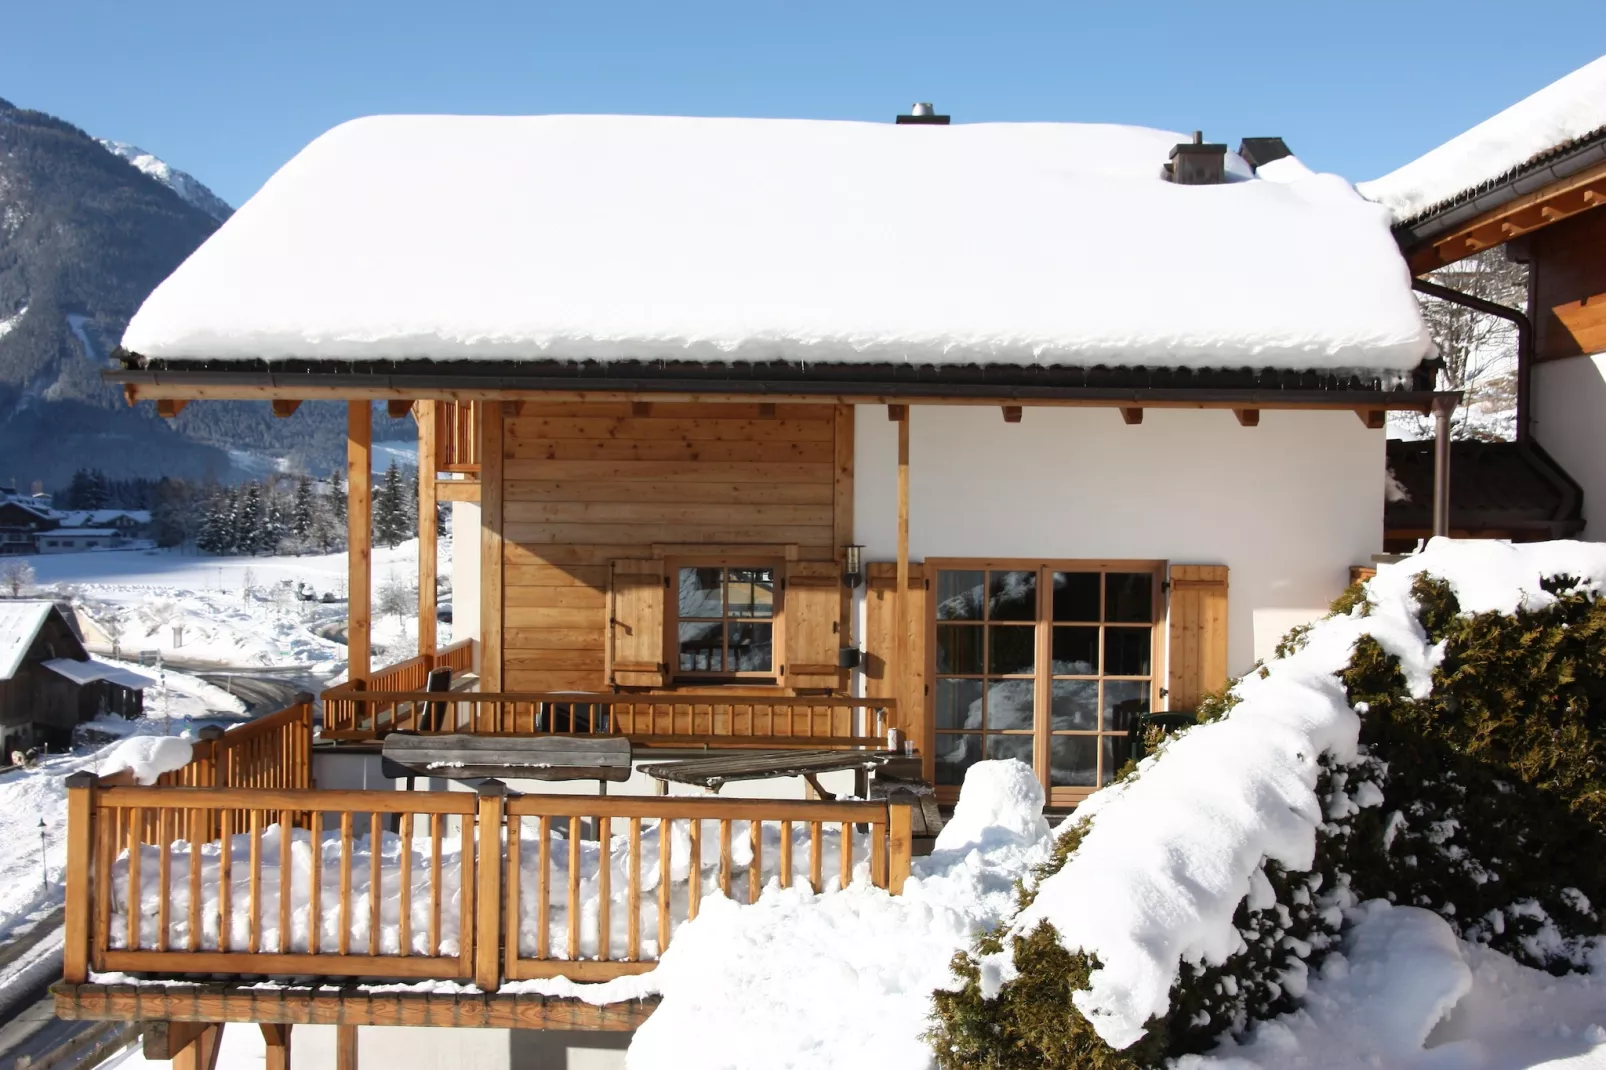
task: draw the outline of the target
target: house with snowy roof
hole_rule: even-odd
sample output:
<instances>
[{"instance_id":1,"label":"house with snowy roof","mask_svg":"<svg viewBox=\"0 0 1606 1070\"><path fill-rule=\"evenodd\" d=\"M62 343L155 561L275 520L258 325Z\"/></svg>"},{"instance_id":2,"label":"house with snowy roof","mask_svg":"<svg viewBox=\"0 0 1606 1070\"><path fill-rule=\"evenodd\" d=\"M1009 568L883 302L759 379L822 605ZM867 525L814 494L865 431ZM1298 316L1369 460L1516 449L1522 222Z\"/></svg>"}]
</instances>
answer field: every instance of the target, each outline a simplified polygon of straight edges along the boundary
<instances>
[{"instance_id":1,"label":"house with snowy roof","mask_svg":"<svg viewBox=\"0 0 1606 1070\"><path fill-rule=\"evenodd\" d=\"M343 1012L342 1027L381 1022L629 1029L652 1011L650 999L595 1006L538 985L641 974L710 893L752 899L770 878L824 890L860 879L898 892L931 798L949 801L976 760L1014 756L1031 766L1051 803L1068 808L1114 777L1147 717L1188 710L1323 609L1382 548L1385 414L1398 410L1439 415L1438 496L1447 484L1449 394L1433 390L1433 351L1386 211L1334 175L1312 173L1276 138L1245 139L1237 152L1196 135L1088 123L951 124L925 106L893 123L612 116L384 116L343 124L302 150L149 297L130 324L109 379L165 414L221 399L263 401L283 416L310 398L349 403L349 682L324 694L317 746L307 703L223 737L156 786L75 781L72 798L86 827L59 1013L107 1017L117 995L90 982L91 971L474 982L449 1013L407 990ZM420 427L420 516L452 501L455 646L437 650L434 523L421 525L419 656L395 666L369 664L371 402ZM292 989L248 998L223 985L198 1005L142 991L147 1018L336 1022ZM237 874L174 865L142 889L122 884L129 854L195 852L205 840ZM190 829L117 817L134 809L203 815ZM314 844L311 858L262 875L294 836Z\"/></svg>"},{"instance_id":2,"label":"house with snowy roof","mask_svg":"<svg viewBox=\"0 0 1606 1070\"><path fill-rule=\"evenodd\" d=\"M1490 249L1528 265L1527 309L1506 307L1419 277L1418 290L1513 323L1517 332L1515 442L1456 442L1448 521L1455 535L1526 539L1606 538L1606 526L1588 521L1606 502L1606 435L1599 415L1606 407L1606 212L1606 63L1603 56L1387 175L1359 185L1359 192L1393 212L1396 238L1414 276L1423 276ZM1402 442L1390 444L1390 469L1414 491L1390 502L1387 521L1391 540L1406 546L1429 530L1430 446Z\"/></svg>"},{"instance_id":3,"label":"house with snowy roof","mask_svg":"<svg viewBox=\"0 0 1606 1070\"><path fill-rule=\"evenodd\" d=\"M38 600L0 600L0 758L7 762L12 751L47 744L60 747L70 746L74 726L102 715L137 717L143 709L143 691L155 681L135 672L92 659L62 611L53 602Z\"/></svg>"}]
</instances>

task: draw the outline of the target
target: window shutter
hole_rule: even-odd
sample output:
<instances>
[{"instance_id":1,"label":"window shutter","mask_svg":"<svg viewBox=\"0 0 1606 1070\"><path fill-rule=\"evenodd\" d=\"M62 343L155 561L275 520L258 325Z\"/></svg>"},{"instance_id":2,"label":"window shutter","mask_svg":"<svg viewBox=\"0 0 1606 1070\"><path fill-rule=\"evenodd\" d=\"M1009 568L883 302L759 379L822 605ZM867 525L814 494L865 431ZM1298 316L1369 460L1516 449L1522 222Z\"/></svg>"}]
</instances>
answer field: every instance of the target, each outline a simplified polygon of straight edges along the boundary
<instances>
[{"instance_id":1,"label":"window shutter","mask_svg":"<svg viewBox=\"0 0 1606 1070\"><path fill-rule=\"evenodd\" d=\"M1203 695L1221 688L1227 683L1228 619L1228 567L1216 565L1172 565L1170 569L1168 708L1174 711L1190 711L1196 708Z\"/></svg>"},{"instance_id":2,"label":"window shutter","mask_svg":"<svg viewBox=\"0 0 1606 1070\"><path fill-rule=\"evenodd\" d=\"M838 663L843 596L846 589L842 583L840 566L835 561L793 561L786 565L784 594L781 613L784 638L783 685L795 689L840 688L842 673Z\"/></svg>"},{"instance_id":3,"label":"window shutter","mask_svg":"<svg viewBox=\"0 0 1606 1070\"><path fill-rule=\"evenodd\" d=\"M664 686L667 682L664 633L666 597L662 560L616 560L611 563L609 614L609 683L618 686Z\"/></svg>"}]
</instances>

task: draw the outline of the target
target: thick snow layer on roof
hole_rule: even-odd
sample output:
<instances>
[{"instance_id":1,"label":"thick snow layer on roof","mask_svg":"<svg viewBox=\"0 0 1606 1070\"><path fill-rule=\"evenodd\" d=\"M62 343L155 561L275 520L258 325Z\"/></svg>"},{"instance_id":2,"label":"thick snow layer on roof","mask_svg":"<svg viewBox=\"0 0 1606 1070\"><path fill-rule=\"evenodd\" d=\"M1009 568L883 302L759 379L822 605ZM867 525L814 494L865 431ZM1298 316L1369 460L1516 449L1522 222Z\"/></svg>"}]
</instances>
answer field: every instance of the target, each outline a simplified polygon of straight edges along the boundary
<instances>
[{"instance_id":1,"label":"thick snow layer on roof","mask_svg":"<svg viewBox=\"0 0 1606 1070\"><path fill-rule=\"evenodd\" d=\"M1223 719L1187 730L1141 766L1141 775L1092 795L1071 820L1091 823L1064 869L1042 881L1035 901L1013 921L1013 932L1028 933L1044 920L1055 926L1066 948L1079 948L1099 959L1087 990L1074 993L1072 1000L1105 1042L1122 1049L1140 1040L1150 1019L1165 1014L1181 960L1219 964L1243 945L1233 920L1237 906L1267 881L1261 869L1268 858L1295 872L1311 868L1324 809L1316 790L1320 758L1326 754L1345 764L1356 760L1361 722L1336 675L1348 662L1356 640L1367 634L1398 659L1411 692L1426 696L1443 649L1424 635L1410 588L1421 572L1447 580L1465 614L1540 609L1557 599L1541 586L1546 577L1571 576L1587 591L1606 592L1606 545L1578 541L1530 544L1433 539L1423 553L1382 568L1366 585L1371 614L1328 617L1314 625L1304 647L1234 684L1239 701ZM1007 980L1014 968L1007 954L988 966L997 980ZM1376 790L1353 795L1356 806L1379 805L1384 796Z\"/></svg>"},{"instance_id":2,"label":"thick snow layer on roof","mask_svg":"<svg viewBox=\"0 0 1606 1070\"><path fill-rule=\"evenodd\" d=\"M120 666L97 660L80 661L66 658L59 658L43 662L44 667L73 682L82 685L104 680L135 690L141 690L155 686L156 680Z\"/></svg>"},{"instance_id":3,"label":"thick snow layer on roof","mask_svg":"<svg viewBox=\"0 0 1606 1070\"><path fill-rule=\"evenodd\" d=\"M0 682L13 677L51 609L51 603L43 601L0 601Z\"/></svg>"},{"instance_id":4,"label":"thick snow layer on roof","mask_svg":"<svg viewBox=\"0 0 1606 1070\"><path fill-rule=\"evenodd\" d=\"M294 158L144 302L122 344L149 358L368 360L418 358L874 362L1410 369L1432 351L1385 213L1336 176L1288 170L1276 180L1255 177L1232 155L1227 184L1179 187L1160 178L1177 133L1113 125L983 124L940 127L825 121L562 115L529 117L386 116L355 120L324 134Z\"/></svg>"},{"instance_id":5,"label":"thick snow layer on roof","mask_svg":"<svg viewBox=\"0 0 1606 1070\"><path fill-rule=\"evenodd\" d=\"M1412 219L1439 205L1496 180L1542 154L1606 128L1606 55L1544 88L1404 166L1380 178L1357 186L1362 195L1390 208L1398 220Z\"/></svg>"}]
</instances>

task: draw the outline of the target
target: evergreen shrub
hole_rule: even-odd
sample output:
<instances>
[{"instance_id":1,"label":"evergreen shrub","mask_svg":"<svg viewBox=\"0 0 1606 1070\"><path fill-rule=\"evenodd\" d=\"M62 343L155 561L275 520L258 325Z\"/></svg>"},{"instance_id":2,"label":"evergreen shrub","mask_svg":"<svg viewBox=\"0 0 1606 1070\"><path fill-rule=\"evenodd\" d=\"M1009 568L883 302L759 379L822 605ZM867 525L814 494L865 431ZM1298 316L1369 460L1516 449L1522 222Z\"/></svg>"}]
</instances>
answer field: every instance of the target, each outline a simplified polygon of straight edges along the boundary
<instances>
[{"instance_id":1,"label":"evergreen shrub","mask_svg":"<svg viewBox=\"0 0 1606 1070\"><path fill-rule=\"evenodd\" d=\"M1047 922L1025 936L1007 936L1008 923L954 958L955 989L936 992L929 1039L939 1065L1134 1070L1160 1066L1170 1057L1209 1050L1220 1038L1297 1007L1308 976L1341 941L1344 906L1375 897L1434 910L1468 941L1483 942L1532 966L1558 973L1582 968L1590 942L1602 932L1596 904L1606 904L1606 605L1563 576L1546 582L1558 601L1542 610L1463 616L1448 584L1420 576L1413 590L1425 634L1444 649L1429 696L1412 698L1396 660L1371 639L1360 641L1340 677L1362 721L1360 761L1340 768L1325 758L1318 788L1329 820L1318 829L1315 868L1297 873L1266 864L1276 902L1258 911L1241 902L1234 920L1246 945L1220 967L1182 964L1165 1018L1149 1021L1146 1038L1125 1051L1109 1049L1071 1003L1097 964L1084 953L1064 948ZM1021 907L1031 903L1035 888L1073 855L1090 825L1081 821L1061 833L1052 857L1019 888ZM982 992L980 956L1002 952L1006 938L1018 974L989 998ZM1364 588L1356 584L1333 605L1336 613L1368 615ZM1350 802L1349 789L1364 780L1382 788L1383 804L1362 808ZM1228 693L1203 704L1201 722L1224 716L1234 700ZM1304 644L1298 629L1285 640L1279 656Z\"/></svg>"}]
</instances>

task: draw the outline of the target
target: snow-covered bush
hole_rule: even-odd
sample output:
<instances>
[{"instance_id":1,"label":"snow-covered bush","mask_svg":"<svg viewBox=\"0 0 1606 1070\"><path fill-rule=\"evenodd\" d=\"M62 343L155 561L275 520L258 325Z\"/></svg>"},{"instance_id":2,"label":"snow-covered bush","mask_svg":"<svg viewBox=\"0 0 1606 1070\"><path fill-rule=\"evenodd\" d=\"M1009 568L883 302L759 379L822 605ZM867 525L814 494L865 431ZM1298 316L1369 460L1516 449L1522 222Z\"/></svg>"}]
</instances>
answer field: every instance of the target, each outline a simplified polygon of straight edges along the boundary
<instances>
[{"instance_id":1,"label":"snow-covered bush","mask_svg":"<svg viewBox=\"0 0 1606 1070\"><path fill-rule=\"evenodd\" d=\"M1022 887L1017 916L955 959L956 988L938 992L931 1041L940 1064L1132 1070L1198 1051L1297 1005L1310 972L1339 942L1351 907L1374 897L1435 910L1461 935L1555 972L1584 966L1600 926L1592 904L1606 902L1606 637L1606 547L1561 543L1521 547L1441 541L1340 599L1332 616L1287 639L1274 660L1236 684L1207 722L1174 737L1116 784L1091 798L1059 833L1055 853Z\"/></svg>"}]
</instances>

